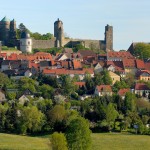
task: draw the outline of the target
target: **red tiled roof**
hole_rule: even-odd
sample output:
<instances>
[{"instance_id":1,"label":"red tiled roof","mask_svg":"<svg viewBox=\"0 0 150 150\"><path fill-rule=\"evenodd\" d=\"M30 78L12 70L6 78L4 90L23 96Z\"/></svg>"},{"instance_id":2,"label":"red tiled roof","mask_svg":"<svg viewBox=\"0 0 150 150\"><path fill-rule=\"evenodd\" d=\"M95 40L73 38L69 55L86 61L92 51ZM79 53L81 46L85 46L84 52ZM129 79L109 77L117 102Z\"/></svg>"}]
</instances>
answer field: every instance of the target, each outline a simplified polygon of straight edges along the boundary
<instances>
[{"instance_id":1,"label":"red tiled roof","mask_svg":"<svg viewBox=\"0 0 150 150\"><path fill-rule=\"evenodd\" d=\"M124 68L129 67L133 67L131 68L135 67L136 69L135 59L123 59L123 64Z\"/></svg>"},{"instance_id":2,"label":"red tiled roof","mask_svg":"<svg viewBox=\"0 0 150 150\"><path fill-rule=\"evenodd\" d=\"M0 53L0 57L5 58L7 57L7 53Z\"/></svg>"},{"instance_id":3,"label":"red tiled roof","mask_svg":"<svg viewBox=\"0 0 150 150\"><path fill-rule=\"evenodd\" d=\"M37 69L39 68L39 63L31 62L30 60L29 64L29 68L32 68L33 67Z\"/></svg>"},{"instance_id":4,"label":"red tiled roof","mask_svg":"<svg viewBox=\"0 0 150 150\"><path fill-rule=\"evenodd\" d=\"M99 85L101 86L96 86L97 90L100 92L108 92L106 91L111 92L112 92L112 89L110 85Z\"/></svg>"},{"instance_id":5,"label":"red tiled roof","mask_svg":"<svg viewBox=\"0 0 150 150\"><path fill-rule=\"evenodd\" d=\"M145 69L146 69L150 71L150 62L145 62Z\"/></svg>"},{"instance_id":6,"label":"red tiled roof","mask_svg":"<svg viewBox=\"0 0 150 150\"><path fill-rule=\"evenodd\" d=\"M118 95L123 96L125 96L126 93L130 91L130 89L126 88L128 89L121 89L118 91Z\"/></svg>"},{"instance_id":7,"label":"red tiled roof","mask_svg":"<svg viewBox=\"0 0 150 150\"><path fill-rule=\"evenodd\" d=\"M11 55L7 57L7 60L18 60L18 55L16 53L12 53Z\"/></svg>"},{"instance_id":8,"label":"red tiled roof","mask_svg":"<svg viewBox=\"0 0 150 150\"><path fill-rule=\"evenodd\" d=\"M137 69L145 69L145 65L143 60L137 59L135 60Z\"/></svg>"},{"instance_id":9,"label":"red tiled roof","mask_svg":"<svg viewBox=\"0 0 150 150\"><path fill-rule=\"evenodd\" d=\"M43 71L43 74L54 74L58 75L65 74L78 74L76 75L80 74L84 74L88 73L93 74L93 72L94 74L93 69L89 69L77 70L69 70L62 68L64 69L49 69L45 68Z\"/></svg>"},{"instance_id":10,"label":"red tiled roof","mask_svg":"<svg viewBox=\"0 0 150 150\"><path fill-rule=\"evenodd\" d=\"M81 62L76 60L73 60L74 69L78 69L82 68Z\"/></svg>"},{"instance_id":11,"label":"red tiled roof","mask_svg":"<svg viewBox=\"0 0 150 150\"><path fill-rule=\"evenodd\" d=\"M135 90L150 90L150 88L144 83L136 83L135 86Z\"/></svg>"},{"instance_id":12,"label":"red tiled roof","mask_svg":"<svg viewBox=\"0 0 150 150\"><path fill-rule=\"evenodd\" d=\"M113 57L122 58L130 58L131 59L132 58L133 60L134 56L132 55L131 54L131 53L127 51L115 52L111 52L113 51L107 53L107 54L109 58L111 57L115 58Z\"/></svg>"}]
</instances>

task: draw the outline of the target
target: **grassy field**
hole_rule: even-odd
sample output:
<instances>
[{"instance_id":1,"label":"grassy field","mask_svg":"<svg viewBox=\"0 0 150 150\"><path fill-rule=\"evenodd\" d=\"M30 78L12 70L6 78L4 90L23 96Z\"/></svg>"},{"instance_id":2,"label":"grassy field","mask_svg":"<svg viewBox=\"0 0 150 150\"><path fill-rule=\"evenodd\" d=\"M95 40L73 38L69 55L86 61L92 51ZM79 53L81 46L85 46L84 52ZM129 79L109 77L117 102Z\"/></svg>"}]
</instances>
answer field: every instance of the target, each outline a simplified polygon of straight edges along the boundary
<instances>
[{"instance_id":1,"label":"grassy field","mask_svg":"<svg viewBox=\"0 0 150 150\"><path fill-rule=\"evenodd\" d=\"M48 138L42 138L34 137L22 136L16 135L4 134L0 133L0 150L50 150L50 142Z\"/></svg>"},{"instance_id":2,"label":"grassy field","mask_svg":"<svg viewBox=\"0 0 150 150\"><path fill-rule=\"evenodd\" d=\"M96 134L92 134L92 138L93 142L92 150L146 150L150 149L150 136L138 135L121 134L113 133L106 133L108 134L102 133L98 133ZM48 138L46 137L43 138L39 137L32 137L15 135L5 134L0 134L0 150L47 150L49 149L50 150L50 143Z\"/></svg>"}]
</instances>

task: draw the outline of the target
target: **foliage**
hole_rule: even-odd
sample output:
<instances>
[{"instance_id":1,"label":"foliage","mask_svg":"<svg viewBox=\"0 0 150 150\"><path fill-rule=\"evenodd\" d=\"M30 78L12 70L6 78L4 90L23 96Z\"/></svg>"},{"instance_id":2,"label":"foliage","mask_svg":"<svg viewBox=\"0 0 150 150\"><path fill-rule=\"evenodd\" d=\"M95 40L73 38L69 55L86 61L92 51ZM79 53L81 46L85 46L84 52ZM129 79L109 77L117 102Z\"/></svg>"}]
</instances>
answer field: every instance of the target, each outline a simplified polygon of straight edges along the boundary
<instances>
[{"instance_id":1,"label":"foliage","mask_svg":"<svg viewBox=\"0 0 150 150\"><path fill-rule=\"evenodd\" d=\"M134 52L133 50L134 55L140 58L141 59L146 59L150 58L150 44L144 43L137 43L134 48Z\"/></svg>"},{"instance_id":2,"label":"foliage","mask_svg":"<svg viewBox=\"0 0 150 150\"><path fill-rule=\"evenodd\" d=\"M64 107L65 106L59 105L55 105L48 113L48 119L49 123L54 129L54 131L59 131L64 130L65 126L66 126L65 121L67 116L67 112Z\"/></svg>"},{"instance_id":3,"label":"foliage","mask_svg":"<svg viewBox=\"0 0 150 150\"><path fill-rule=\"evenodd\" d=\"M19 122L20 120L19 124L20 132L24 134L28 131L27 130L31 132L33 132L40 131L42 127L44 124L44 115L45 114L41 113L42 112L38 110L37 107L33 106L31 107L24 107L20 113L22 113L19 116Z\"/></svg>"},{"instance_id":4,"label":"foliage","mask_svg":"<svg viewBox=\"0 0 150 150\"><path fill-rule=\"evenodd\" d=\"M42 94L42 95L45 99L49 99L53 98L54 91L53 87L49 86L50 85L43 84L43 85L39 87L40 91Z\"/></svg>"},{"instance_id":5,"label":"foliage","mask_svg":"<svg viewBox=\"0 0 150 150\"><path fill-rule=\"evenodd\" d=\"M68 145L70 150L89 150L91 147L91 131L89 129L89 125L88 121L81 117L79 117L77 118L72 120L69 125L67 129L66 135L68 143Z\"/></svg>"},{"instance_id":6,"label":"foliage","mask_svg":"<svg viewBox=\"0 0 150 150\"><path fill-rule=\"evenodd\" d=\"M108 131L109 131L113 128L114 122L118 115L118 113L115 108L113 104L111 103L109 103L105 110L105 119L102 121L101 126L107 126L108 127Z\"/></svg>"},{"instance_id":7,"label":"foliage","mask_svg":"<svg viewBox=\"0 0 150 150\"><path fill-rule=\"evenodd\" d=\"M131 93L132 92L127 92L125 96L124 104L125 110L125 112L130 111L135 111L136 107L136 99L135 94Z\"/></svg>"},{"instance_id":8,"label":"foliage","mask_svg":"<svg viewBox=\"0 0 150 150\"><path fill-rule=\"evenodd\" d=\"M51 137L52 149L55 150L68 150L67 146L67 142L66 138L63 133L60 133L56 132L54 133L53 133Z\"/></svg>"}]
</instances>

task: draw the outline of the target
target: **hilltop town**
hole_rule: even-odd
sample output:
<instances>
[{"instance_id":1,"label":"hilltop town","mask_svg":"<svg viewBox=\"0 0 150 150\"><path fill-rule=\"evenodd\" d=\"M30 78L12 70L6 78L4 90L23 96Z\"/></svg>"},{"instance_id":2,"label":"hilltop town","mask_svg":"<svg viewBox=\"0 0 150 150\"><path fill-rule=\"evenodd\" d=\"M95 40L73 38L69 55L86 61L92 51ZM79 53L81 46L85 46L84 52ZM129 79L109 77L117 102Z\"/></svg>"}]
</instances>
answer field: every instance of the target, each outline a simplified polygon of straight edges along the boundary
<instances>
[{"instance_id":1,"label":"hilltop town","mask_svg":"<svg viewBox=\"0 0 150 150\"><path fill-rule=\"evenodd\" d=\"M12 132L24 134L30 134L38 132L48 132L53 131L66 132L68 125L75 117L79 116L88 119L91 131L121 131L130 132L138 134L150 134L150 59L149 54L145 55L142 51L142 48L147 46L148 53L149 51L149 44L145 43L132 43L128 50L114 51L113 48L113 27L108 25L105 28L105 35L104 40L91 40L66 38L64 35L64 31L63 22L59 19L54 22L54 35L51 39L45 40L36 40L30 36L30 33L26 30L22 30L19 40L16 36L17 32L15 19L11 21L5 17L0 22L0 39L1 43L0 50L0 108L2 108L3 112L0 109L0 115L3 115L0 125L0 131L5 132ZM32 122L33 127L31 127L25 122L29 121L26 113L35 112L40 116L36 125ZM141 52L137 53L136 49L141 50ZM58 116L53 115L58 112Z\"/></svg>"}]
</instances>

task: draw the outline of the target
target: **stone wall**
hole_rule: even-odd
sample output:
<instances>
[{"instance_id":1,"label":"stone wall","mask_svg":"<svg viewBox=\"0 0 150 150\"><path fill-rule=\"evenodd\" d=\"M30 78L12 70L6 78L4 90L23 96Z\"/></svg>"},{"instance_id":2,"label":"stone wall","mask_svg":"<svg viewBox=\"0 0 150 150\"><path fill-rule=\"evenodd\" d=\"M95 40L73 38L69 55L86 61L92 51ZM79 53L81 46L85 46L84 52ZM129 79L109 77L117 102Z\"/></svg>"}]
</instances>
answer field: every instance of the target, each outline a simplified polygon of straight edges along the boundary
<instances>
[{"instance_id":1,"label":"stone wall","mask_svg":"<svg viewBox=\"0 0 150 150\"><path fill-rule=\"evenodd\" d=\"M33 38L33 43L32 48L34 49L35 48L39 48L44 49L51 48L55 47L55 38L48 40L34 40Z\"/></svg>"}]
</instances>

